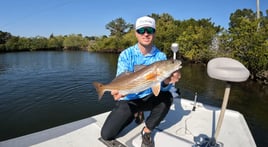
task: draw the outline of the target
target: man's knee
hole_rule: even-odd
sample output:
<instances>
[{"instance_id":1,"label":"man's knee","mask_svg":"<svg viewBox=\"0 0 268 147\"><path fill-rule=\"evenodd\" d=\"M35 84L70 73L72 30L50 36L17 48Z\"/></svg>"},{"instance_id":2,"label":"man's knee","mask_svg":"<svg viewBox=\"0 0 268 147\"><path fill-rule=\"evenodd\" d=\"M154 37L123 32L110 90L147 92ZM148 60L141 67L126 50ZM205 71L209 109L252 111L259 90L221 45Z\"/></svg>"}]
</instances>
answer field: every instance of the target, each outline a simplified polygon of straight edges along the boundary
<instances>
[{"instance_id":1,"label":"man's knee","mask_svg":"<svg viewBox=\"0 0 268 147\"><path fill-rule=\"evenodd\" d=\"M104 128L102 128L101 131L101 137L105 140L112 140L116 137L112 135L111 131L108 130Z\"/></svg>"}]
</instances>

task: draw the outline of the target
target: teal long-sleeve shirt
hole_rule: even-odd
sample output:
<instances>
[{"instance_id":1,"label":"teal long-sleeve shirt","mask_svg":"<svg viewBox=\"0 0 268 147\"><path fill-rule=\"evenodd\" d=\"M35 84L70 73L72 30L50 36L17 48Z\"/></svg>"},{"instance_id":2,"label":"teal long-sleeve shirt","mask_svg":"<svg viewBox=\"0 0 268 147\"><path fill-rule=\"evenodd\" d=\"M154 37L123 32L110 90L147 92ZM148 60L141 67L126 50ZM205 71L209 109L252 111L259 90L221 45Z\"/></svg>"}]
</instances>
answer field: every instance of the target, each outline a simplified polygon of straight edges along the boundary
<instances>
[{"instance_id":1,"label":"teal long-sleeve shirt","mask_svg":"<svg viewBox=\"0 0 268 147\"><path fill-rule=\"evenodd\" d=\"M135 45L128 48L121 52L118 59L117 70L117 72L116 76L120 75L121 73L128 72L134 72L135 66L139 66L144 65L146 66L151 64L157 61L166 60L168 60L167 59L166 55L157 48L154 45L150 53L143 55L140 51L140 50L137 43ZM135 99L142 98L152 93L152 89L150 88L139 93L129 94L119 100L131 100ZM170 83L169 85L164 87L162 85L161 87L161 91L167 91L170 89L172 85Z\"/></svg>"}]
</instances>

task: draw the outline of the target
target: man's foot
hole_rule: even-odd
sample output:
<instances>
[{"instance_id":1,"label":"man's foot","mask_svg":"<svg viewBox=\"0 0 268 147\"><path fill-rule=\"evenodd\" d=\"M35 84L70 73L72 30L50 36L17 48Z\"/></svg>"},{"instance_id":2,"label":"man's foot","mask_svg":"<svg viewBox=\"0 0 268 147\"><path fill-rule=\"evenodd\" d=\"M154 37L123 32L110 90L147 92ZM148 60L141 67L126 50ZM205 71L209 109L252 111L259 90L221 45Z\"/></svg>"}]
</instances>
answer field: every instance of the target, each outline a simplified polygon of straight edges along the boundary
<instances>
[{"instance_id":1,"label":"man's foot","mask_svg":"<svg viewBox=\"0 0 268 147\"><path fill-rule=\"evenodd\" d=\"M135 122L137 124L141 124L143 122L144 118L144 113L142 112L138 112L134 114Z\"/></svg>"},{"instance_id":2,"label":"man's foot","mask_svg":"<svg viewBox=\"0 0 268 147\"><path fill-rule=\"evenodd\" d=\"M100 137L99 140L103 143L108 147L127 147L125 145L120 142L116 140L104 140L104 139Z\"/></svg>"},{"instance_id":3,"label":"man's foot","mask_svg":"<svg viewBox=\"0 0 268 147\"><path fill-rule=\"evenodd\" d=\"M145 129L143 128L141 132L142 140L142 142L141 147L154 147L154 143L151 137L151 133L145 133L143 130Z\"/></svg>"}]
</instances>

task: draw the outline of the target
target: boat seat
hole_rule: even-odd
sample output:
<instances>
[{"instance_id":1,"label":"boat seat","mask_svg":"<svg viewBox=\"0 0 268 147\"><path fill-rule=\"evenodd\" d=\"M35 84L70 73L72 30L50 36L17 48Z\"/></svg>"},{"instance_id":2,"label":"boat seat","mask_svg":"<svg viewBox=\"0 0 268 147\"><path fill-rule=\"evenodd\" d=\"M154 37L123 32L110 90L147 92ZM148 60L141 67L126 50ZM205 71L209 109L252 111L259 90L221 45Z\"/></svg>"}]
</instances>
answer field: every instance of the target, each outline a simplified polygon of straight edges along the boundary
<instances>
[{"instance_id":1,"label":"boat seat","mask_svg":"<svg viewBox=\"0 0 268 147\"><path fill-rule=\"evenodd\" d=\"M225 57L220 57L212 59L208 62L207 68L207 72L210 78L216 79L224 81L235 82L239 82L246 81L248 78L250 73L246 67L241 63L238 61L237 60Z\"/></svg>"}]
</instances>

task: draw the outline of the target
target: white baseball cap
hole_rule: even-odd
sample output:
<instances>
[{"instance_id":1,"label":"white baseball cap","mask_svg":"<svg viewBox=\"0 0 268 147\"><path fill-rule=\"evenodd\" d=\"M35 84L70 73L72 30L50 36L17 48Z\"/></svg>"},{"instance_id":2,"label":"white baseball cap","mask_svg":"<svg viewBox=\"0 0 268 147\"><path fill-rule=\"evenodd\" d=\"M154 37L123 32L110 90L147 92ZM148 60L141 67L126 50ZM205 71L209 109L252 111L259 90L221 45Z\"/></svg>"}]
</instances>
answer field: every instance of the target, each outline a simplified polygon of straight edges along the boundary
<instances>
[{"instance_id":1,"label":"white baseball cap","mask_svg":"<svg viewBox=\"0 0 268 147\"><path fill-rule=\"evenodd\" d=\"M155 29L155 20L152 18L147 16L143 16L143 17L138 18L136 22L135 28L136 30L141 28L144 27L151 27Z\"/></svg>"}]
</instances>

